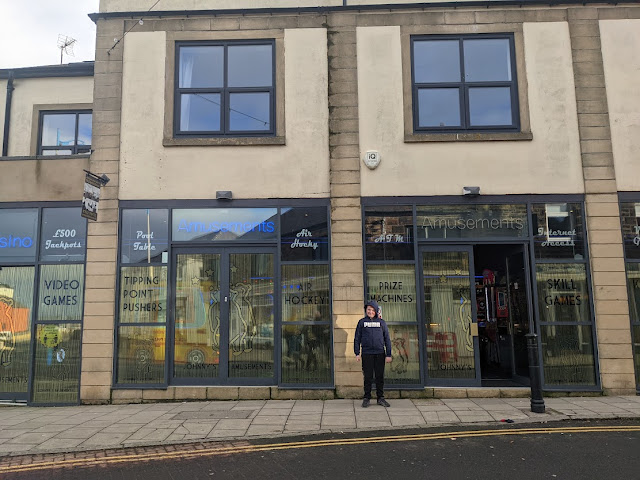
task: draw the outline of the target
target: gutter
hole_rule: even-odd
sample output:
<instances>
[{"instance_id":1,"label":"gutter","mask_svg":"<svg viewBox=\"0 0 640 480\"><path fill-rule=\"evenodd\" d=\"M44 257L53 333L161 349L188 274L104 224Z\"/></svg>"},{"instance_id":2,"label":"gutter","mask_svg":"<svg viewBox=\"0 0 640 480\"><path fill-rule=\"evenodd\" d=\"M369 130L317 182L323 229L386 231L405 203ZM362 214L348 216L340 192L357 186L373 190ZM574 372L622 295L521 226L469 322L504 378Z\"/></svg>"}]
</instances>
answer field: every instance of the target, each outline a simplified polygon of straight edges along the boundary
<instances>
[{"instance_id":1,"label":"gutter","mask_svg":"<svg viewBox=\"0 0 640 480\"><path fill-rule=\"evenodd\" d=\"M265 14L325 14L334 12L396 10L409 9L420 9L425 10L443 8L459 8L515 6L520 7L542 5L551 7L558 6L585 6L589 4L609 5L614 6L628 4L638 4L638 0L484 0L450 1L427 3L378 4L372 5L348 5L348 0L343 0L342 6L294 7L275 8L271 7L232 9L204 10L125 11L105 12L94 13L88 15L92 21L96 22L101 19L120 18L141 18L184 17Z\"/></svg>"},{"instance_id":2,"label":"gutter","mask_svg":"<svg viewBox=\"0 0 640 480\"><path fill-rule=\"evenodd\" d=\"M13 91L15 88L13 84L14 80L14 72L9 70L7 85L6 102L5 109L4 128L3 139L2 152L2 156L5 157L8 155L8 149L10 126L11 113L12 97Z\"/></svg>"}]
</instances>

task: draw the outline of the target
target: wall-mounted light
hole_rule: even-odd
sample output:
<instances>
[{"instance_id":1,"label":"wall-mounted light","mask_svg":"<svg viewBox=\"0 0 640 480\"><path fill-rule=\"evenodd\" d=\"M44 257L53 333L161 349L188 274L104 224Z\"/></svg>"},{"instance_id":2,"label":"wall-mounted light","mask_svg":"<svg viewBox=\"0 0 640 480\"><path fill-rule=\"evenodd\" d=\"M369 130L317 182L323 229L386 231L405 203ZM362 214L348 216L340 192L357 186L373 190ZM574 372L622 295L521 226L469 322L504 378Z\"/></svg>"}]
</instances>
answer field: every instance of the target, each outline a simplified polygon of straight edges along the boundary
<instances>
[{"instance_id":1,"label":"wall-mounted light","mask_svg":"<svg viewBox=\"0 0 640 480\"><path fill-rule=\"evenodd\" d=\"M463 195L468 196L476 196L480 195L480 187L478 186L464 186L462 191Z\"/></svg>"},{"instance_id":2,"label":"wall-mounted light","mask_svg":"<svg viewBox=\"0 0 640 480\"><path fill-rule=\"evenodd\" d=\"M216 191L216 199L219 200L231 200L232 198L232 191Z\"/></svg>"}]
</instances>

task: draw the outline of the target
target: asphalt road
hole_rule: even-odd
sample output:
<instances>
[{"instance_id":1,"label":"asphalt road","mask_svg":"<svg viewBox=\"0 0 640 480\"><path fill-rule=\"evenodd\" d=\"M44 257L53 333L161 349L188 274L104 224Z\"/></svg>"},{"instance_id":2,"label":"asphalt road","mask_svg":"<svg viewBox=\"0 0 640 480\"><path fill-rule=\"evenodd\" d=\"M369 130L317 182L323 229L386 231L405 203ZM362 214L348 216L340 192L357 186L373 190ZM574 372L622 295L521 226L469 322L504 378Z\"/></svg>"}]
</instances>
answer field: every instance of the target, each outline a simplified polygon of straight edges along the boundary
<instances>
[{"instance_id":1,"label":"asphalt road","mask_svg":"<svg viewBox=\"0 0 640 480\"><path fill-rule=\"evenodd\" d=\"M151 453L140 450L127 452L105 459L86 462L57 460L45 469L32 469L33 466L15 467L18 471L0 473L0 479L138 480L259 479L346 479L377 478L393 480L406 479L550 479L640 479L640 420L614 420L583 422L577 421L530 425L478 426L474 428L453 427L432 429L368 432L355 435L329 435L256 440L237 444L209 444L179 452Z\"/></svg>"}]
</instances>

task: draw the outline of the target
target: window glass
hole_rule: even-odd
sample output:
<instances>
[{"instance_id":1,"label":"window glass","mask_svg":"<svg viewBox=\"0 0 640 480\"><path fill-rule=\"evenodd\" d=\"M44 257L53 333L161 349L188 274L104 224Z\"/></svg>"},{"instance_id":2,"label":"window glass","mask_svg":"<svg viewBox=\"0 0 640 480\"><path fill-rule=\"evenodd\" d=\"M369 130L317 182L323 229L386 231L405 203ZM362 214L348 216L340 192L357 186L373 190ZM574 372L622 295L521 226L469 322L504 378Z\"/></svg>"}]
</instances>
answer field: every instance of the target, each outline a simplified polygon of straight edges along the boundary
<instances>
[{"instance_id":1,"label":"window glass","mask_svg":"<svg viewBox=\"0 0 640 480\"><path fill-rule=\"evenodd\" d=\"M215 87L222 88L224 81L224 47L220 46L181 46L179 49L180 62L179 63L179 88L198 88Z\"/></svg>"},{"instance_id":2,"label":"window glass","mask_svg":"<svg viewBox=\"0 0 640 480\"><path fill-rule=\"evenodd\" d=\"M281 290L282 300L282 321L287 322L311 321L316 322L331 322L330 311L329 278L329 265L306 265L292 264L282 266Z\"/></svg>"},{"instance_id":3,"label":"window glass","mask_svg":"<svg viewBox=\"0 0 640 480\"><path fill-rule=\"evenodd\" d=\"M271 129L270 114L271 110L270 106L271 96L269 93L230 93L229 98L230 105L229 120L229 131L267 131Z\"/></svg>"},{"instance_id":4,"label":"window glass","mask_svg":"<svg viewBox=\"0 0 640 480\"><path fill-rule=\"evenodd\" d=\"M590 310L586 274L586 266L582 264L557 264L536 264L536 280L537 284L539 313L541 322L591 322Z\"/></svg>"},{"instance_id":5,"label":"window glass","mask_svg":"<svg viewBox=\"0 0 640 480\"><path fill-rule=\"evenodd\" d=\"M627 284L629 301L630 315L632 323L640 323L640 263L626 263L627 279Z\"/></svg>"},{"instance_id":6,"label":"window glass","mask_svg":"<svg viewBox=\"0 0 640 480\"><path fill-rule=\"evenodd\" d=\"M634 364L635 368L636 385L640 385L640 325L633 325L632 327Z\"/></svg>"},{"instance_id":7,"label":"window glass","mask_svg":"<svg viewBox=\"0 0 640 480\"><path fill-rule=\"evenodd\" d=\"M388 326L390 338L392 346L392 363L387 365L385 371L385 384L390 385L409 385L421 383L420 368L418 329L417 325L400 325L394 324Z\"/></svg>"},{"instance_id":8,"label":"window glass","mask_svg":"<svg viewBox=\"0 0 640 480\"><path fill-rule=\"evenodd\" d=\"M168 209L128 209L122 211L121 254L121 263L167 263L167 253L169 244Z\"/></svg>"},{"instance_id":9,"label":"window glass","mask_svg":"<svg viewBox=\"0 0 640 480\"><path fill-rule=\"evenodd\" d=\"M521 237L528 237L528 222L526 205L474 204L472 205L430 205L417 207L417 215L418 239L488 238Z\"/></svg>"},{"instance_id":10,"label":"window glass","mask_svg":"<svg viewBox=\"0 0 640 480\"><path fill-rule=\"evenodd\" d=\"M233 45L228 47L228 87L263 87L272 86L273 82L273 60L272 45Z\"/></svg>"},{"instance_id":11,"label":"window glass","mask_svg":"<svg viewBox=\"0 0 640 480\"><path fill-rule=\"evenodd\" d=\"M165 327L148 326L125 326L118 328L116 376L116 384L161 384L165 382Z\"/></svg>"},{"instance_id":12,"label":"window glass","mask_svg":"<svg viewBox=\"0 0 640 480\"><path fill-rule=\"evenodd\" d=\"M394 265L367 265L367 288L366 301L375 300L382 309L382 317L387 323L392 322L413 323L417 322L417 310L415 272L413 265Z\"/></svg>"},{"instance_id":13,"label":"window glass","mask_svg":"<svg viewBox=\"0 0 640 480\"><path fill-rule=\"evenodd\" d=\"M629 259L640 259L640 202L636 203L625 202L620 204L620 208L622 225L622 232L626 258Z\"/></svg>"},{"instance_id":14,"label":"window glass","mask_svg":"<svg viewBox=\"0 0 640 480\"><path fill-rule=\"evenodd\" d=\"M511 125L512 120L511 92L509 87L481 87L479 88L469 88L469 113L471 126L488 126Z\"/></svg>"},{"instance_id":15,"label":"window glass","mask_svg":"<svg viewBox=\"0 0 640 480\"><path fill-rule=\"evenodd\" d=\"M32 402L38 404L78 403L81 357L80 353L82 340L81 325L77 323L65 324L43 324L37 325L36 333L34 374L32 389Z\"/></svg>"},{"instance_id":16,"label":"window glass","mask_svg":"<svg viewBox=\"0 0 640 480\"><path fill-rule=\"evenodd\" d=\"M90 147L92 142L92 113L84 113L78 115L78 145L79 151L83 145L85 147ZM87 149L83 149L87 151L83 153L87 153L90 151Z\"/></svg>"},{"instance_id":17,"label":"window glass","mask_svg":"<svg viewBox=\"0 0 640 480\"><path fill-rule=\"evenodd\" d=\"M83 319L84 264L61 265L40 265L38 321L78 321Z\"/></svg>"},{"instance_id":18,"label":"window glass","mask_svg":"<svg viewBox=\"0 0 640 480\"><path fill-rule=\"evenodd\" d=\"M547 204L532 204L532 212L535 253L537 259L565 258L579 260L584 258L585 243L584 238L584 222L583 209L581 203L551 203Z\"/></svg>"},{"instance_id":19,"label":"window glass","mask_svg":"<svg viewBox=\"0 0 640 480\"><path fill-rule=\"evenodd\" d=\"M430 89L418 89L418 118L420 127L456 127L461 125L460 112L460 92L458 88L430 88Z\"/></svg>"},{"instance_id":20,"label":"window glass","mask_svg":"<svg viewBox=\"0 0 640 480\"><path fill-rule=\"evenodd\" d=\"M180 131L193 131L197 132L204 131L221 131L221 98L220 94L206 93L195 93L193 94L182 94L180 98L181 102L180 127Z\"/></svg>"},{"instance_id":21,"label":"window glass","mask_svg":"<svg viewBox=\"0 0 640 480\"><path fill-rule=\"evenodd\" d=\"M61 262L84 261L86 252L86 240L87 222L85 218L81 217L81 208L44 208L42 214L42 223L40 245L40 260L51 262L55 261Z\"/></svg>"},{"instance_id":22,"label":"window glass","mask_svg":"<svg viewBox=\"0 0 640 480\"><path fill-rule=\"evenodd\" d=\"M7 262L31 262L35 261L37 241L38 217L38 209L0 209L0 261Z\"/></svg>"},{"instance_id":23,"label":"window glass","mask_svg":"<svg viewBox=\"0 0 640 480\"><path fill-rule=\"evenodd\" d=\"M277 208L234 208L232 209L174 209L172 217L172 239L179 242L190 241L233 241L237 240L252 241L277 241Z\"/></svg>"},{"instance_id":24,"label":"window glass","mask_svg":"<svg viewBox=\"0 0 640 480\"><path fill-rule=\"evenodd\" d=\"M411 206L399 206L395 207L367 207L365 211L365 247L367 260L412 260L414 256L413 235L413 210Z\"/></svg>"},{"instance_id":25,"label":"window glass","mask_svg":"<svg viewBox=\"0 0 640 480\"><path fill-rule=\"evenodd\" d=\"M546 385L596 385L593 342L592 337L592 327L588 325L564 325L556 326L546 325L540 327L541 333L541 343L543 362L544 381Z\"/></svg>"},{"instance_id":26,"label":"window glass","mask_svg":"<svg viewBox=\"0 0 640 480\"><path fill-rule=\"evenodd\" d=\"M329 260L328 220L328 208L324 207L301 207L291 208L285 207L281 209L281 261L287 261Z\"/></svg>"},{"instance_id":27,"label":"window glass","mask_svg":"<svg viewBox=\"0 0 640 480\"><path fill-rule=\"evenodd\" d=\"M416 83L461 82L460 65L460 49L458 40L436 40L420 41L416 40L413 44L414 68L414 78Z\"/></svg>"},{"instance_id":28,"label":"window glass","mask_svg":"<svg viewBox=\"0 0 640 480\"><path fill-rule=\"evenodd\" d=\"M29 373L29 353L31 337L31 327L33 303L34 275L34 267L9 267L3 266L0 270L0 393L26 393Z\"/></svg>"},{"instance_id":29,"label":"window glass","mask_svg":"<svg viewBox=\"0 0 640 480\"><path fill-rule=\"evenodd\" d=\"M282 326L282 369L281 382L287 384L331 384L331 328L330 324L318 325L304 325L291 324Z\"/></svg>"},{"instance_id":30,"label":"window glass","mask_svg":"<svg viewBox=\"0 0 640 480\"><path fill-rule=\"evenodd\" d=\"M167 297L167 266L131 266L129 267L121 267L120 280L120 286L119 319L120 323L166 323Z\"/></svg>"},{"instance_id":31,"label":"window glass","mask_svg":"<svg viewBox=\"0 0 640 480\"><path fill-rule=\"evenodd\" d=\"M43 114L41 146L71 146L75 145L76 113L62 114Z\"/></svg>"},{"instance_id":32,"label":"window glass","mask_svg":"<svg viewBox=\"0 0 640 480\"><path fill-rule=\"evenodd\" d=\"M469 82L504 81L511 81L511 64L510 45L508 39L464 39L463 42L465 75L465 80Z\"/></svg>"}]
</instances>

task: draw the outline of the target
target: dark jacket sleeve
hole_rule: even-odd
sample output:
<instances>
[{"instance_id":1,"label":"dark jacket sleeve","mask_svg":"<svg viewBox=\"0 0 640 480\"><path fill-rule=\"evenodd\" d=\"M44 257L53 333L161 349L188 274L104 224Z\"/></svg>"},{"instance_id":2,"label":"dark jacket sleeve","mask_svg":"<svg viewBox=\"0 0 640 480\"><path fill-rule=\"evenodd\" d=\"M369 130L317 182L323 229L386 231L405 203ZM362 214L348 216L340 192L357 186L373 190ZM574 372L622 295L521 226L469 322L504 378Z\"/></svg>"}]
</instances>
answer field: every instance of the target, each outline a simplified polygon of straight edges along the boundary
<instances>
[{"instance_id":1,"label":"dark jacket sleeve","mask_svg":"<svg viewBox=\"0 0 640 480\"><path fill-rule=\"evenodd\" d=\"M383 334L386 352L386 357L390 357L392 356L391 352L392 352L390 337L389 331L386 322L384 322L383 325Z\"/></svg>"},{"instance_id":2,"label":"dark jacket sleeve","mask_svg":"<svg viewBox=\"0 0 640 480\"><path fill-rule=\"evenodd\" d=\"M354 345L354 352L356 356L360 354L361 346L361 340L363 324L362 320L360 320L357 325L355 334Z\"/></svg>"}]
</instances>

